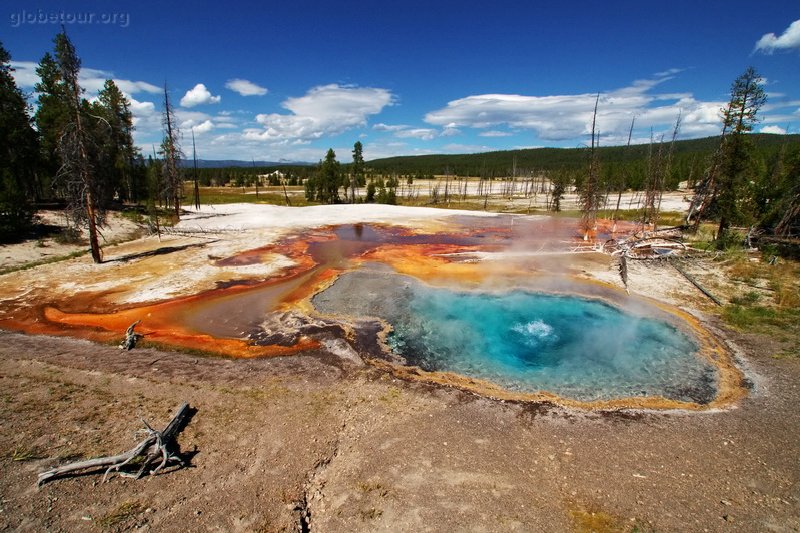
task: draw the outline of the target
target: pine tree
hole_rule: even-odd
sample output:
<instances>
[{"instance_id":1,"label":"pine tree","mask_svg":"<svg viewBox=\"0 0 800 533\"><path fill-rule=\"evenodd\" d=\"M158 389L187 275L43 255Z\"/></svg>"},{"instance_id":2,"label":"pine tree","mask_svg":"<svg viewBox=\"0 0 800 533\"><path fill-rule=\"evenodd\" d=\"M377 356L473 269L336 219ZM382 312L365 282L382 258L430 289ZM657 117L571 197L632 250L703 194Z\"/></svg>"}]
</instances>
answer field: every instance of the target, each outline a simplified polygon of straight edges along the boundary
<instances>
[{"instance_id":1,"label":"pine tree","mask_svg":"<svg viewBox=\"0 0 800 533\"><path fill-rule=\"evenodd\" d=\"M6 240L17 237L32 225L33 209L29 200L35 197L35 181L38 158L38 139L27 112L27 103L24 95L16 85L10 65L11 57L0 42L0 240Z\"/></svg>"},{"instance_id":2,"label":"pine tree","mask_svg":"<svg viewBox=\"0 0 800 533\"><path fill-rule=\"evenodd\" d=\"M44 55L36 69L37 74L40 80L33 88L38 95L38 106L34 116L34 121L40 137L40 171L37 183L37 196L41 197L49 193L53 185L61 164L58 148L61 136L70 119L67 97L58 64L53 56L49 52Z\"/></svg>"},{"instance_id":3,"label":"pine tree","mask_svg":"<svg viewBox=\"0 0 800 533\"><path fill-rule=\"evenodd\" d=\"M568 169L563 168L556 171L551 177L552 188L550 192L550 196L549 209L554 212L561 212L561 202L563 199L566 192L573 180L573 177Z\"/></svg>"},{"instance_id":4,"label":"pine tree","mask_svg":"<svg viewBox=\"0 0 800 533\"><path fill-rule=\"evenodd\" d=\"M351 191L350 200L351 198L351 203L355 203L355 189L363 178L364 170L363 147L362 142L358 141L354 144L353 153L353 161L351 169L350 185Z\"/></svg>"},{"instance_id":5,"label":"pine tree","mask_svg":"<svg viewBox=\"0 0 800 533\"><path fill-rule=\"evenodd\" d=\"M753 180L755 171L752 144L747 134L751 132L757 120L757 113L766 101L766 96L761 85L761 78L751 66L734 81L731 88L731 98L725 108L721 109L723 124L719 145L702 180L696 185L694 197L687 216L687 223L692 222L695 231L703 218L710 215L719 219L717 243L721 248L727 241L727 235L730 224L748 222L752 214L742 209L748 198L749 183Z\"/></svg>"},{"instance_id":6,"label":"pine tree","mask_svg":"<svg viewBox=\"0 0 800 533\"><path fill-rule=\"evenodd\" d=\"M132 138L133 126L132 122L133 117L130 109L130 102L112 80L107 80L99 94L94 107L97 115L103 118L107 135L98 140L101 144L102 148L101 154L103 171L108 177L109 184L108 191L119 195L120 199L127 200L137 200L138 185L135 181L136 175L133 167L137 152Z\"/></svg>"},{"instance_id":7,"label":"pine tree","mask_svg":"<svg viewBox=\"0 0 800 533\"><path fill-rule=\"evenodd\" d=\"M766 101L766 95L761 84L761 79L753 67L749 68L733 82L731 89L731 98L727 106L722 110L724 130L730 132L722 146L721 162L716 197L719 217L718 237L720 244L725 241L727 231L732 223L741 222L747 218L740 208L753 171L752 143L746 134L752 131L754 125L757 121L757 113Z\"/></svg>"},{"instance_id":8,"label":"pine tree","mask_svg":"<svg viewBox=\"0 0 800 533\"><path fill-rule=\"evenodd\" d=\"M336 154L331 147L327 152L325 158L320 165L316 187L317 190L316 199L321 202L331 204L339 202L338 191L342 180L341 175L340 164L336 159Z\"/></svg>"}]
</instances>

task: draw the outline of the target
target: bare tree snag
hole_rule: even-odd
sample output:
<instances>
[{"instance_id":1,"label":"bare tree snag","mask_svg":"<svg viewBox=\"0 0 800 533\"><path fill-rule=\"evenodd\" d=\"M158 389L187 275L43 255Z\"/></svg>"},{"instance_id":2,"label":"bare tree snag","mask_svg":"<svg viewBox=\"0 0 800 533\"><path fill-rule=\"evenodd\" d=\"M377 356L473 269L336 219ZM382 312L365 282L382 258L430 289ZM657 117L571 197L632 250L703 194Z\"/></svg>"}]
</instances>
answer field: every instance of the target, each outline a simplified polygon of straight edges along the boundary
<instances>
[{"instance_id":1,"label":"bare tree snag","mask_svg":"<svg viewBox=\"0 0 800 533\"><path fill-rule=\"evenodd\" d=\"M200 210L200 200L199 183L197 173L198 167L197 163L195 138L194 133L194 129L192 126L191 130L192 136L193 159L194 171L193 176L194 188L193 192L194 200L194 205L195 209ZM256 196L258 199L258 190L256 184Z\"/></svg>"},{"instance_id":2,"label":"bare tree snag","mask_svg":"<svg viewBox=\"0 0 800 533\"><path fill-rule=\"evenodd\" d=\"M589 157L589 165L586 179L580 194L580 199L582 215L579 224L584 233L583 237L585 241L589 239L590 232L596 229L597 212L600 206L605 200L600 189L599 162L596 149L599 144L599 135L596 130L596 122L599 99L600 94L598 93L595 104L592 122L591 137L591 143Z\"/></svg>"},{"instance_id":3,"label":"bare tree snag","mask_svg":"<svg viewBox=\"0 0 800 533\"><path fill-rule=\"evenodd\" d=\"M189 421L193 413L188 403L184 402L178 409L171 421L162 431L154 430L147 422L143 420L148 436L136 446L130 450L121 454L80 461L59 467L38 474L37 486L41 486L52 479L76 472L84 470L106 467L102 481L105 482L108 474L129 465L140 465L139 469L132 476L137 479L149 471L149 475L154 475L164 468L168 463L173 462L184 465L184 461L179 454L175 452L174 440L183 428Z\"/></svg>"},{"instance_id":4,"label":"bare tree snag","mask_svg":"<svg viewBox=\"0 0 800 533\"><path fill-rule=\"evenodd\" d=\"M167 204L173 207L176 221L180 219L180 204L183 193L183 183L180 173L180 166L183 155L180 145L180 132L178 128L174 108L171 103L168 92L166 82L164 88L164 107L162 121L165 135L160 149L164 157L162 169L163 174L164 198Z\"/></svg>"}]
</instances>

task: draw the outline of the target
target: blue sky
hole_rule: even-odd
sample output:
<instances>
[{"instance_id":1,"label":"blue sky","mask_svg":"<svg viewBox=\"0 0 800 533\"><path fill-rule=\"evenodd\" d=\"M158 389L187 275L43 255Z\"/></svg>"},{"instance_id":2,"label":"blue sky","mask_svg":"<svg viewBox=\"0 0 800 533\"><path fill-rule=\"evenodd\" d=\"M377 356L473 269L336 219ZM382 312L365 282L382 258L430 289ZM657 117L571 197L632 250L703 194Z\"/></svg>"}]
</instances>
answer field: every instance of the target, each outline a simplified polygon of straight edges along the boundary
<instances>
[{"instance_id":1,"label":"blue sky","mask_svg":"<svg viewBox=\"0 0 800 533\"><path fill-rule=\"evenodd\" d=\"M680 139L718 134L718 110L727 101L731 82L751 64L763 75L769 98L756 131L800 132L800 2L676 1L656 3L636 1L524 2L421 1L355 2L195 2L181 6L152 2L39 2L11 0L0 6L0 39L11 54L19 86L32 94L36 64L51 47L62 18L83 63L82 80L90 98L108 77L115 79L131 100L136 125L135 140L147 154L161 139L162 86L166 82L182 128L184 150L190 155L193 128L200 158L318 161L331 146L342 161L349 161L353 143L360 139L367 159L396 155L472 152L542 146L577 147L587 141L595 95L600 92L598 121L602 144L624 144L632 117L636 117L635 142L646 142L651 135L668 137L680 112L682 119Z\"/></svg>"}]
</instances>

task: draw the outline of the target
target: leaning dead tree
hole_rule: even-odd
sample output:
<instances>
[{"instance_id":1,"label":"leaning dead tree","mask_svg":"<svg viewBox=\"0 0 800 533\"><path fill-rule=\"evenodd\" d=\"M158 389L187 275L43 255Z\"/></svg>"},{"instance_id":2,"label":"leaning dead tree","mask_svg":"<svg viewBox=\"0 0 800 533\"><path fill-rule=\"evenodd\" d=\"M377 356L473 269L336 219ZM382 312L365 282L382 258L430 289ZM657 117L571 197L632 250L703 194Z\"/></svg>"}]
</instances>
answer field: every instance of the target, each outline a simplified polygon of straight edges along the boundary
<instances>
[{"instance_id":1,"label":"leaning dead tree","mask_svg":"<svg viewBox=\"0 0 800 533\"><path fill-rule=\"evenodd\" d=\"M175 439L190 419L192 412L188 403L184 402L178 409L172 419L162 431L155 430L147 422L143 420L147 437L130 450L121 454L80 461L39 473L37 483L40 486L56 478L77 472L95 469L106 468L102 481L105 482L110 473L117 472L126 467L138 466L138 470L132 474L127 474L138 479L146 473L155 475L170 463L176 463L184 465L184 461L176 451Z\"/></svg>"},{"instance_id":2,"label":"leaning dead tree","mask_svg":"<svg viewBox=\"0 0 800 533\"><path fill-rule=\"evenodd\" d=\"M83 91L79 83L79 77L81 62L73 45L64 31L56 36L56 56L66 95L65 102L69 119L59 139L58 149L62 164L58 172L58 179L67 193L73 218L88 225L91 254L95 263L103 262L98 236L98 227L102 222L102 214L99 189L102 183L93 168L90 152L93 143L82 102Z\"/></svg>"},{"instance_id":3,"label":"leaning dead tree","mask_svg":"<svg viewBox=\"0 0 800 533\"><path fill-rule=\"evenodd\" d=\"M162 120L164 131L164 137L161 147L161 153L164 159L162 167L164 188L163 195L167 205L171 205L174 209L176 219L180 217L180 203L183 193L182 187L183 183L180 173L180 163L183 156L180 145L180 132L177 126L175 111L170 101L166 83L164 89L164 106Z\"/></svg>"},{"instance_id":4,"label":"leaning dead tree","mask_svg":"<svg viewBox=\"0 0 800 533\"><path fill-rule=\"evenodd\" d=\"M789 205L781 219L775 228L775 234L784 237L790 237L793 227L795 227L800 219L800 183L795 183Z\"/></svg>"},{"instance_id":5,"label":"leaning dead tree","mask_svg":"<svg viewBox=\"0 0 800 533\"><path fill-rule=\"evenodd\" d=\"M783 214L776 226L774 232L776 236L787 238L791 237L796 234L798 228L800 228L800 179L795 178L792 183L789 193L783 200ZM787 165L776 170L775 174L782 174L786 176L800 176L800 151L789 160ZM785 152L785 142L781 152L782 157Z\"/></svg>"}]
</instances>

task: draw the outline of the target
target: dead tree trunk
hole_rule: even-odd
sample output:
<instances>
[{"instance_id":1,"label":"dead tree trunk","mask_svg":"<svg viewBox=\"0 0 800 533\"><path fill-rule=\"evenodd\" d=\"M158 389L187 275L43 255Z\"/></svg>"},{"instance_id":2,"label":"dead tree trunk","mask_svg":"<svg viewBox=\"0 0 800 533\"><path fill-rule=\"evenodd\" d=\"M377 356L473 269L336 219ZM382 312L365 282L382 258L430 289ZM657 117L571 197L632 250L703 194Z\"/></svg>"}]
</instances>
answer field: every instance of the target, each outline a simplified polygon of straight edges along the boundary
<instances>
[{"instance_id":1,"label":"dead tree trunk","mask_svg":"<svg viewBox=\"0 0 800 533\"><path fill-rule=\"evenodd\" d=\"M193 158L194 172L194 203L195 209L200 209L200 202L199 183L197 174L198 168L197 164L196 149L194 132L193 128L191 129L192 135Z\"/></svg>"},{"instance_id":2,"label":"dead tree trunk","mask_svg":"<svg viewBox=\"0 0 800 533\"><path fill-rule=\"evenodd\" d=\"M622 195L627 185L627 174L628 170L626 165L628 153L630 148L635 121L635 115L631 121L627 143L623 155L623 159L622 180L619 187L617 200L615 210L612 219L613 220L612 233L616 232L617 223Z\"/></svg>"},{"instance_id":3,"label":"dead tree trunk","mask_svg":"<svg viewBox=\"0 0 800 533\"><path fill-rule=\"evenodd\" d=\"M170 100L166 84L164 88L164 107L162 121L165 131L165 136L161 146L164 156L164 182L167 201L173 205L176 221L180 219L180 205L182 194L182 182L180 174L180 163L183 155L181 151L179 139L180 133L177 126L175 112Z\"/></svg>"},{"instance_id":4,"label":"dead tree trunk","mask_svg":"<svg viewBox=\"0 0 800 533\"><path fill-rule=\"evenodd\" d=\"M595 103L592 124L590 153L587 177L584 184L581 196L582 212L580 226L584 233L584 240L588 240L589 234L596 226L597 211L600 204L601 198L599 179L599 164L596 151L596 119L599 100L599 92Z\"/></svg>"}]
</instances>

